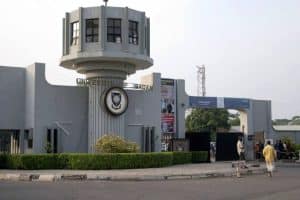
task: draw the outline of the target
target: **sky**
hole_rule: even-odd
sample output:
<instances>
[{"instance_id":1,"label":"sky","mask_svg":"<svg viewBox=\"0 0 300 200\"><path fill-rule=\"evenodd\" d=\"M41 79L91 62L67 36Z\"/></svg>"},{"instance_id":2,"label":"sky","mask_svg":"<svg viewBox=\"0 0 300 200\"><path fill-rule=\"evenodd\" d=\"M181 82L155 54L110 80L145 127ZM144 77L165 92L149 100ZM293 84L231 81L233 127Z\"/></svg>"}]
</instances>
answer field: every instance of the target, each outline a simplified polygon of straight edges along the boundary
<instances>
[{"instance_id":1,"label":"sky","mask_svg":"<svg viewBox=\"0 0 300 200\"><path fill-rule=\"evenodd\" d=\"M290 118L295 115L300 115L300 92L298 91L300 83L300 28L299 24L300 14L300 0L253 0L249 1L239 0L186 0L182 1L174 0L109 0L109 6L127 6L133 9L144 11L151 20L151 56L154 60L154 66L129 77L127 81L138 83L142 75L154 72L160 72L164 78L184 79L186 83L186 92L190 95L197 95L197 84L196 65L206 64L206 84L207 96L230 97L239 97L272 100L272 118ZM83 76L59 66L59 60L62 54L62 19L66 13L81 7L98 6L104 3L100 0L3 0L0 6L0 65L25 67L35 62L46 63L46 78L51 84L66 85L75 85L75 79Z\"/></svg>"}]
</instances>

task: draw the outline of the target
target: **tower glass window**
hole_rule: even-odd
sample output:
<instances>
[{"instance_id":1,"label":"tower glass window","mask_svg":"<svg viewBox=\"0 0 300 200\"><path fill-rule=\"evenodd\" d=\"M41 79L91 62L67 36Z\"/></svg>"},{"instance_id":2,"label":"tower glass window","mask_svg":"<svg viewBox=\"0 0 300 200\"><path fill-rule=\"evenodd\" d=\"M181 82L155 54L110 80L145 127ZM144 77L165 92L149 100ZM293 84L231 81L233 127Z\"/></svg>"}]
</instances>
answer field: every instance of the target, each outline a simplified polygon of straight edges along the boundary
<instances>
[{"instance_id":1,"label":"tower glass window","mask_svg":"<svg viewBox=\"0 0 300 200\"><path fill-rule=\"evenodd\" d=\"M107 20L107 41L109 42L120 43L122 42L121 31L121 19L109 18Z\"/></svg>"},{"instance_id":2,"label":"tower glass window","mask_svg":"<svg viewBox=\"0 0 300 200\"><path fill-rule=\"evenodd\" d=\"M72 28L71 32L72 36L71 34L71 45L78 45L79 43L79 22L75 22L71 24L71 30Z\"/></svg>"},{"instance_id":3,"label":"tower glass window","mask_svg":"<svg viewBox=\"0 0 300 200\"><path fill-rule=\"evenodd\" d=\"M138 44L138 22L134 21L129 21L129 44L139 45Z\"/></svg>"},{"instance_id":4,"label":"tower glass window","mask_svg":"<svg viewBox=\"0 0 300 200\"><path fill-rule=\"evenodd\" d=\"M94 42L98 42L99 23L99 19L87 19L86 22L86 42L89 43Z\"/></svg>"}]
</instances>

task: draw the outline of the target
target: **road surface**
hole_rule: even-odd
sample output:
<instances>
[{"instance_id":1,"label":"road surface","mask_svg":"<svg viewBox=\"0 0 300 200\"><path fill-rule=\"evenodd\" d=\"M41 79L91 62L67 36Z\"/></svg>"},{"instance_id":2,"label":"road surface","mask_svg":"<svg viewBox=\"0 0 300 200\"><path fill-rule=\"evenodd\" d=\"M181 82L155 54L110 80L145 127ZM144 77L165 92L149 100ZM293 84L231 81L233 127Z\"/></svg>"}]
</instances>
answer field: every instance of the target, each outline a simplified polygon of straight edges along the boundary
<instances>
[{"instance_id":1,"label":"road surface","mask_svg":"<svg viewBox=\"0 0 300 200\"><path fill-rule=\"evenodd\" d=\"M105 200L156 200L160 199L167 200L195 200L226 199L230 200L239 199L248 200L252 199L267 200L267 199L274 200L300 200L300 168L279 168L278 171L272 179L264 175L249 176L240 178L218 178L195 180L157 181L135 182L114 182L110 181L102 182L98 182L92 181L88 182L56 182L52 183L30 182L0 182L0 200L57 200L61 199L66 200L75 200L79 199L86 200L94 199Z\"/></svg>"}]
</instances>

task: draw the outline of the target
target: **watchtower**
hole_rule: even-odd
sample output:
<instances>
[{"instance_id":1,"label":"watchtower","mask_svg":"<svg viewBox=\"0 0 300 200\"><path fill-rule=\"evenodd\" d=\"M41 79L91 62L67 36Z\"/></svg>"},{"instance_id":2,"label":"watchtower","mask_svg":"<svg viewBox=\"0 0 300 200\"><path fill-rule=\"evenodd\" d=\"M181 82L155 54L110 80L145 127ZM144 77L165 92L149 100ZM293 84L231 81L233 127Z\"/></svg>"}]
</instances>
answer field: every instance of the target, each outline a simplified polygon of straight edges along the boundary
<instances>
[{"instance_id":1,"label":"watchtower","mask_svg":"<svg viewBox=\"0 0 300 200\"><path fill-rule=\"evenodd\" d=\"M63 54L60 63L61 66L69 69L76 70L78 73L85 74L89 89L89 99L88 134L89 152L94 152L94 147L97 140L104 134L115 134L124 137L124 129L125 127L123 114L126 110L128 103L128 98L124 89L123 91L123 83L127 76L134 73L138 70L146 69L153 65L153 61L150 57L150 21L145 14L146 13L127 8L102 6L97 7L80 8L67 14L63 20Z\"/></svg>"}]
</instances>

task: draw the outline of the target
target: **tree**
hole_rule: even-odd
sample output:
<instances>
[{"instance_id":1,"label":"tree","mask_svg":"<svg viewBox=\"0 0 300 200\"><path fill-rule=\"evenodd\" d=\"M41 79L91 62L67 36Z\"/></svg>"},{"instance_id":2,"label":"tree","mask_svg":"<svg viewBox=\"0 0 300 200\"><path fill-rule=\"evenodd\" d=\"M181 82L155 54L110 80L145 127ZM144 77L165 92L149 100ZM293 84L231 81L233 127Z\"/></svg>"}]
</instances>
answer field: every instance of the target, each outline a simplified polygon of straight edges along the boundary
<instances>
[{"instance_id":1,"label":"tree","mask_svg":"<svg viewBox=\"0 0 300 200\"><path fill-rule=\"evenodd\" d=\"M292 116L292 121L296 120L300 120L300 116L294 116L293 118Z\"/></svg>"},{"instance_id":2,"label":"tree","mask_svg":"<svg viewBox=\"0 0 300 200\"><path fill-rule=\"evenodd\" d=\"M240 117L239 113L235 113L237 114L229 114L229 124L232 126L240 126L240 120L239 115Z\"/></svg>"},{"instance_id":3,"label":"tree","mask_svg":"<svg viewBox=\"0 0 300 200\"><path fill-rule=\"evenodd\" d=\"M187 115L186 122L186 131L191 132L210 131L212 139L216 138L215 137L216 132L218 128L228 129L230 128L229 119L229 112L225 109L203 109L197 108L199 109L194 109L188 117Z\"/></svg>"},{"instance_id":4,"label":"tree","mask_svg":"<svg viewBox=\"0 0 300 200\"><path fill-rule=\"evenodd\" d=\"M277 119L273 120L272 124L273 122L273 125L289 125L287 124L291 121L288 119Z\"/></svg>"},{"instance_id":5,"label":"tree","mask_svg":"<svg viewBox=\"0 0 300 200\"><path fill-rule=\"evenodd\" d=\"M290 122L289 121L289 125L300 125L300 116L294 116Z\"/></svg>"}]
</instances>

